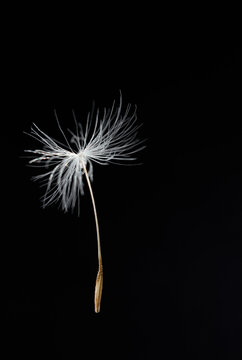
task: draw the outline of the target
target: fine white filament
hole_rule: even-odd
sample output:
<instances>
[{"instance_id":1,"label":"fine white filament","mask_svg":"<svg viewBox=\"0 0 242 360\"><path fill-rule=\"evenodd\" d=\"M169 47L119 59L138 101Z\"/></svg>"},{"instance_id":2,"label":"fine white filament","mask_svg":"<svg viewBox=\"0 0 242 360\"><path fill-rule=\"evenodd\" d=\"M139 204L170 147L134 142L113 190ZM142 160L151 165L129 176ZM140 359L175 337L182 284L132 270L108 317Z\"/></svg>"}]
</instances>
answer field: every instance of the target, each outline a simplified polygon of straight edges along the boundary
<instances>
[{"instance_id":1,"label":"fine white filament","mask_svg":"<svg viewBox=\"0 0 242 360\"><path fill-rule=\"evenodd\" d=\"M86 124L84 128L77 121L73 111L73 116L75 121L76 129L75 133L68 130L71 136L69 142L61 128L56 114L57 123L64 139L64 145L62 142L55 140L42 131L38 126L34 124L29 135L36 139L43 145L43 149L29 150L24 150L32 154L29 163L44 167L48 171L32 178L35 180L41 180L46 187L45 194L42 199L44 207L59 201L64 211L73 210L79 201L79 196L84 194L84 185L83 176L85 176L90 193L94 212L97 234L98 256L99 268L96 281L95 296L95 311L99 313L102 292L103 276L102 261L98 220L94 198L91 183L93 180L93 162L103 165L110 163L114 163L119 164L135 160L134 154L144 148L143 141L137 140L137 130L141 126L137 124L136 107L131 113L131 105L127 105L126 109L122 112L122 97L120 93L120 101L117 107L114 101L110 109L104 109L101 115L97 108L95 116L88 114Z\"/></svg>"}]
</instances>

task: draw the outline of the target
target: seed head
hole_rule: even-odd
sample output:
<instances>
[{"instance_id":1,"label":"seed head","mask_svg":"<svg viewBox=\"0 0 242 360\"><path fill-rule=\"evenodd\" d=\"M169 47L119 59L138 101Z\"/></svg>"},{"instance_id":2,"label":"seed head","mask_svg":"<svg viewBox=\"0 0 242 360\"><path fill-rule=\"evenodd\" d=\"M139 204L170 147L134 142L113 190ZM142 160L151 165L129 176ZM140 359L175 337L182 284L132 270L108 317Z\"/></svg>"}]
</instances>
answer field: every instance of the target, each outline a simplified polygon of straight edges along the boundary
<instances>
[{"instance_id":1,"label":"seed head","mask_svg":"<svg viewBox=\"0 0 242 360\"><path fill-rule=\"evenodd\" d=\"M61 128L56 114L57 123L64 139L64 143L53 139L40 129L37 125L33 124L30 135L37 140L43 145L43 149L29 150L24 150L32 154L32 158L29 163L38 165L48 169L42 174L35 176L33 180L41 180L46 187L46 192L42 199L44 207L56 202L60 202L63 210L74 209L75 205L79 198L79 194L84 194L84 185L83 181L84 167L86 168L90 180L93 181L93 162L103 165L111 163L119 164L135 160L134 154L144 148L143 141L138 140L136 136L138 128L141 126L137 124L136 107L132 112L130 103L122 113L122 97L120 93L120 99L118 107L114 101L110 109L103 108L102 116L97 108L96 114L88 114L86 124L84 128L81 124L77 122L74 112L73 113L76 128L75 133L68 130L71 136L69 141Z\"/></svg>"}]
</instances>

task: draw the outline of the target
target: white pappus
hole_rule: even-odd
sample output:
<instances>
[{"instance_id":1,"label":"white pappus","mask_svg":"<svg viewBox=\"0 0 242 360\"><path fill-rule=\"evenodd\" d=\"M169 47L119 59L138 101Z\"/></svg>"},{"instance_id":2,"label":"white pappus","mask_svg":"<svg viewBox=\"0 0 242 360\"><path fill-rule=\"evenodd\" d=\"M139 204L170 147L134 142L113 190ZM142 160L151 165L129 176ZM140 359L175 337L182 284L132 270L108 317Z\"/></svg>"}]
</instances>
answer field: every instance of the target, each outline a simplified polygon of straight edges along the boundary
<instances>
[{"instance_id":1,"label":"white pappus","mask_svg":"<svg viewBox=\"0 0 242 360\"><path fill-rule=\"evenodd\" d=\"M76 126L76 134L69 130L71 137L69 142L61 128L57 119L58 126L65 140L66 145L55 140L42 131L34 123L29 134L43 144L43 149L29 150L24 150L33 154L33 159L28 163L32 164L37 163L50 170L42 174L32 178L35 180L43 180L46 187L46 192L42 199L44 207L60 200L64 211L74 208L80 194L84 195L84 186L83 181L84 169L86 168L91 182L93 179L93 162L103 165L110 163L120 164L120 161L129 161L137 159L132 155L144 148L143 141L136 139L137 129L141 126L136 124L136 107L131 113L131 106L129 103L122 115L122 97L120 93L120 100L119 105L115 108L115 101L109 110L104 109L102 116L97 109L95 119L89 113L87 119L86 125L84 129L80 123L77 123L74 112L73 115Z\"/></svg>"}]
</instances>

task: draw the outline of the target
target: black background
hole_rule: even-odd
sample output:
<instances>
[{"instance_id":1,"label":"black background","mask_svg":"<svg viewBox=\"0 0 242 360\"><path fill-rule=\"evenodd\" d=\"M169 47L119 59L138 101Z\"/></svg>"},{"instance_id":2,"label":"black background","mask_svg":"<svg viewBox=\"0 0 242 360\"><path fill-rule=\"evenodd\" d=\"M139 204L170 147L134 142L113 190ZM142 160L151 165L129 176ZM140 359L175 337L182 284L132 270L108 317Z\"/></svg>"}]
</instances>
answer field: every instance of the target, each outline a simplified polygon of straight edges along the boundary
<instances>
[{"instance_id":1,"label":"black background","mask_svg":"<svg viewBox=\"0 0 242 360\"><path fill-rule=\"evenodd\" d=\"M227 16L216 13L209 18L210 9L205 9L205 16L195 9L169 10L164 8L135 10L117 4L100 13L98 8L47 9L40 8L12 9L2 32L2 145L2 252L3 260L2 281L3 313L5 318L3 343L9 357L18 354L32 359L52 356L59 359L80 358L170 359L184 357L188 359L241 359L242 304L242 215L241 68L242 55L236 19L230 26ZM26 166L23 150L38 148L36 142L24 134L34 122L50 136L59 137L53 110L57 109L62 128L74 127L71 110L75 110L80 121L84 122L94 100L99 108L111 106L113 100L119 98L119 88L122 92L124 103L137 104L138 122L143 123L139 138L146 138L146 149L139 154L140 166L95 166L93 187L99 216L104 266L104 290L100 314L95 314L93 300L97 263L95 228L90 198L87 190L80 204L80 215L62 212L56 205L42 210L39 199L45 190L29 179L38 172Z\"/></svg>"}]
</instances>

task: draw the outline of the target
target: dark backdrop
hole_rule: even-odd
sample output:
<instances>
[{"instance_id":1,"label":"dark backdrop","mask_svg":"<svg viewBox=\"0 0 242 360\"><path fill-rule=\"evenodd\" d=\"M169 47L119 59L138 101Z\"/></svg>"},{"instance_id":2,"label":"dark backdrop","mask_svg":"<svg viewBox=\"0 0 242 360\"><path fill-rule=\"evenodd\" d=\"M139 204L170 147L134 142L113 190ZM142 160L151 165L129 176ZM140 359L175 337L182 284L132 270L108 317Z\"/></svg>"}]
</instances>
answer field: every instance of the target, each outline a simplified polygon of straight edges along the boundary
<instances>
[{"instance_id":1,"label":"dark backdrop","mask_svg":"<svg viewBox=\"0 0 242 360\"><path fill-rule=\"evenodd\" d=\"M11 9L3 30L2 103L2 235L4 322L4 343L10 359L16 353L31 359L47 357L62 359L96 358L155 359L241 359L242 243L241 85L241 49L236 22L230 27L227 17L199 15L195 10L192 16L165 9L137 9L133 11L123 5L99 15L99 9L51 9L45 8ZM59 137L53 110L57 110L63 130L74 125L70 109L74 109L83 124L94 99L98 107L109 107L122 89L124 103L137 104L138 122L143 123L139 136L146 139L147 148L138 156L143 165L132 167L95 165L93 186L100 222L104 267L104 286L101 314L94 314L93 297L97 265L95 229L90 197L87 191L80 204L80 214L65 214L55 205L43 211L39 199L44 190L30 180L37 170L26 167L23 149L38 147L36 142L25 135L33 121L52 137Z\"/></svg>"}]
</instances>

